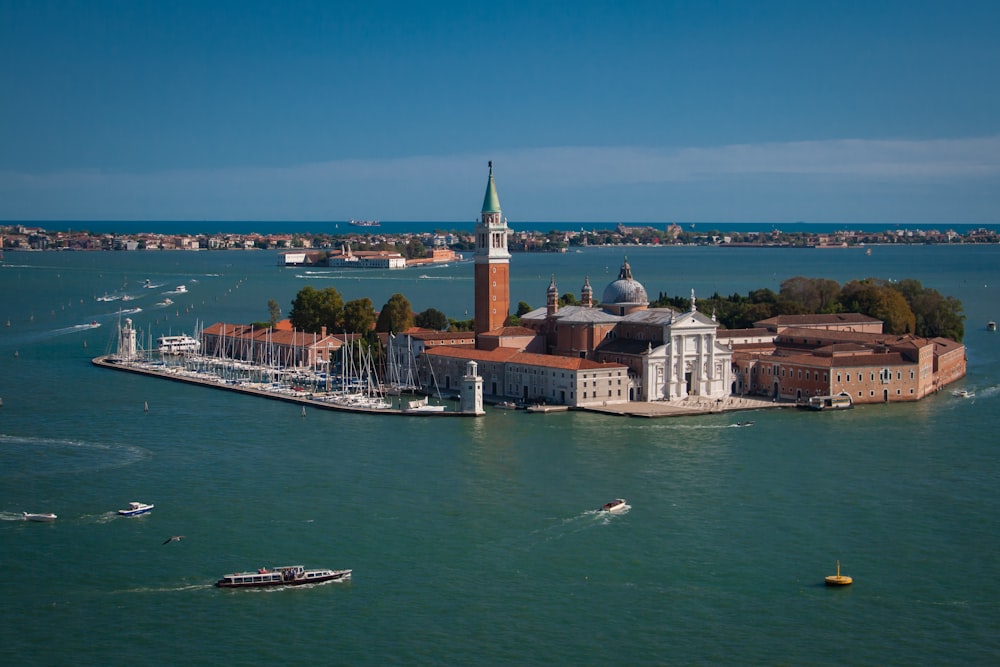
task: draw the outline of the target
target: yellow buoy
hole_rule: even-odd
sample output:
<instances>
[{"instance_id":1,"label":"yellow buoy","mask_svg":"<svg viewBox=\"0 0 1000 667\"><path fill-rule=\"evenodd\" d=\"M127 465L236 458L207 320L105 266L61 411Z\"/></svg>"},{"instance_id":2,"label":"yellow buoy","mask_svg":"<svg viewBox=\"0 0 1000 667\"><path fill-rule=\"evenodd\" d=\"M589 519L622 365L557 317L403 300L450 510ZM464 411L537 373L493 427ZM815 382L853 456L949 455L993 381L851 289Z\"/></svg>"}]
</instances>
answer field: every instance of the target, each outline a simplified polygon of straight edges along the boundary
<instances>
[{"instance_id":1,"label":"yellow buoy","mask_svg":"<svg viewBox=\"0 0 1000 667\"><path fill-rule=\"evenodd\" d=\"M852 577L840 574L840 564L838 559L837 561L837 571L836 575L825 576L825 582L827 586L844 586L852 584Z\"/></svg>"}]
</instances>

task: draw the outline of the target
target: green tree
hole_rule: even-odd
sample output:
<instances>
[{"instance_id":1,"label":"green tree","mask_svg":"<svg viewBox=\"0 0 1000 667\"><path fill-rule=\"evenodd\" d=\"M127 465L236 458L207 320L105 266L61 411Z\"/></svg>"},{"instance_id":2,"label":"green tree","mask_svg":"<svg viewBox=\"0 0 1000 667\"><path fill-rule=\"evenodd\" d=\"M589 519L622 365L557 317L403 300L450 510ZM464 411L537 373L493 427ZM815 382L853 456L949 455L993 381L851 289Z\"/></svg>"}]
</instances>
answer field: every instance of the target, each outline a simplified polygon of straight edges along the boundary
<instances>
[{"instance_id":1,"label":"green tree","mask_svg":"<svg viewBox=\"0 0 1000 667\"><path fill-rule=\"evenodd\" d=\"M519 318L524 315L532 311L532 307L524 301L520 301L517 308L516 315Z\"/></svg>"},{"instance_id":2,"label":"green tree","mask_svg":"<svg viewBox=\"0 0 1000 667\"><path fill-rule=\"evenodd\" d=\"M474 319L462 320L449 319L449 326L448 330L454 332L470 332L474 330Z\"/></svg>"},{"instance_id":3,"label":"green tree","mask_svg":"<svg viewBox=\"0 0 1000 667\"><path fill-rule=\"evenodd\" d=\"M415 237L411 237L406 244L403 254L408 259L423 258L428 255L427 249L419 239Z\"/></svg>"},{"instance_id":4,"label":"green tree","mask_svg":"<svg viewBox=\"0 0 1000 667\"><path fill-rule=\"evenodd\" d=\"M415 321L410 302L402 295L397 293L392 295L379 314L376 324L376 332L401 332L413 327Z\"/></svg>"},{"instance_id":5,"label":"green tree","mask_svg":"<svg viewBox=\"0 0 1000 667\"><path fill-rule=\"evenodd\" d=\"M281 309L279 304L275 299L270 299L267 304L269 311L269 321L272 328L281 318Z\"/></svg>"},{"instance_id":6,"label":"green tree","mask_svg":"<svg viewBox=\"0 0 1000 667\"><path fill-rule=\"evenodd\" d=\"M416 315L415 321L415 325L419 327L441 331L446 331L449 325L449 321L445 313L433 308L430 308Z\"/></svg>"},{"instance_id":7,"label":"green tree","mask_svg":"<svg viewBox=\"0 0 1000 667\"><path fill-rule=\"evenodd\" d=\"M961 342L964 337L964 323L965 317L962 313L962 303L952 297L945 297L934 289L923 287L919 281L912 279L905 279L893 285L904 297L914 312L916 321L915 334L924 337L943 337Z\"/></svg>"},{"instance_id":8,"label":"green tree","mask_svg":"<svg viewBox=\"0 0 1000 667\"><path fill-rule=\"evenodd\" d=\"M802 304L805 313L829 313L836 312L841 289L838 283L832 280L819 278L807 278L799 276L785 280L780 286L780 298L786 301Z\"/></svg>"},{"instance_id":9,"label":"green tree","mask_svg":"<svg viewBox=\"0 0 1000 667\"><path fill-rule=\"evenodd\" d=\"M354 300L347 302L344 306L344 330L348 333L357 333L366 334L370 332L376 320L376 313L372 302L370 298L365 297L363 298Z\"/></svg>"},{"instance_id":10,"label":"green tree","mask_svg":"<svg viewBox=\"0 0 1000 667\"><path fill-rule=\"evenodd\" d=\"M330 287L319 290L307 285L299 291L292 303L292 307L289 318L294 328L312 333L319 333L324 325L330 333L343 329L343 301L339 292L334 288Z\"/></svg>"},{"instance_id":11,"label":"green tree","mask_svg":"<svg viewBox=\"0 0 1000 667\"><path fill-rule=\"evenodd\" d=\"M843 312L858 312L882 320L885 332L896 334L915 333L917 319L902 293L883 281L872 279L861 281L851 281L843 286L840 300Z\"/></svg>"},{"instance_id":12,"label":"green tree","mask_svg":"<svg viewBox=\"0 0 1000 667\"><path fill-rule=\"evenodd\" d=\"M560 306L575 305L580 305L575 295L571 292L567 292L559 297L558 301Z\"/></svg>"}]
</instances>

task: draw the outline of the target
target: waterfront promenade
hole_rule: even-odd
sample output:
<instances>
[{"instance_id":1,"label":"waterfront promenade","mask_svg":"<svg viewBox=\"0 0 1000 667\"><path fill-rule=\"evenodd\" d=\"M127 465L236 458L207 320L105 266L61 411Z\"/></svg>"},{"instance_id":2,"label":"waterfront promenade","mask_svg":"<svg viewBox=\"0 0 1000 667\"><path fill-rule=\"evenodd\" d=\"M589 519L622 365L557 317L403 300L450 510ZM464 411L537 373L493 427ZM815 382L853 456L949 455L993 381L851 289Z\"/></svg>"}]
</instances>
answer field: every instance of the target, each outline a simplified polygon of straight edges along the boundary
<instances>
[{"instance_id":1,"label":"waterfront promenade","mask_svg":"<svg viewBox=\"0 0 1000 667\"><path fill-rule=\"evenodd\" d=\"M436 412L415 411L403 409L401 398L398 407L376 408L343 404L331 401L331 395L325 393L300 392L289 389L278 389L250 383L231 383L218 376L210 374L185 371L181 368L124 361L118 360L110 356L100 356L92 360L93 364L100 367L219 389L322 409L357 413L404 416L481 416L453 409ZM605 415L654 418L692 416L769 408L794 407L791 403L774 402L763 398L730 396L719 400L691 397L671 401L637 402L575 409Z\"/></svg>"},{"instance_id":2,"label":"waterfront promenade","mask_svg":"<svg viewBox=\"0 0 1000 667\"><path fill-rule=\"evenodd\" d=\"M669 401L638 402L586 408L586 411L610 415L652 418L692 416L738 411L796 407L793 403L773 401L764 397L736 396L728 396L718 400L693 396Z\"/></svg>"}]
</instances>

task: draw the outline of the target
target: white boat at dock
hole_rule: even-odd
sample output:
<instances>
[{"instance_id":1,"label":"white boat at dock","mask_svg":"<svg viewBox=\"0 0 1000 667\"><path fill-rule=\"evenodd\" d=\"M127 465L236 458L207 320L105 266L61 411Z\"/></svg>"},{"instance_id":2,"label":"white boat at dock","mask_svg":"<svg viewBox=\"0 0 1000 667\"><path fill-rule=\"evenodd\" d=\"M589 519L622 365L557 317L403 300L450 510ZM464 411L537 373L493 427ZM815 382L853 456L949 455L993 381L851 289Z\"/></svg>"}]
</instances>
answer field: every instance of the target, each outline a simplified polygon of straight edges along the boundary
<instances>
[{"instance_id":1,"label":"white boat at dock","mask_svg":"<svg viewBox=\"0 0 1000 667\"><path fill-rule=\"evenodd\" d=\"M214 586L222 588L251 588L291 586L320 583L328 581L342 581L350 578L353 570L347 569L334 570L330 569L307 569L300 565L271 568L261 567L255 572L241 572L224 575Z\"/></svg>"},{"instance_id":2,"label":"white boat at dock","mask_svg":"<svg viewBox=\"0 0 1000 667\"><path fill-rule=\"evenodd\" d=\"M148 504L135 501L131 501L127 509L122 509L118 510L118 514L122 516L136 516L148 513L155 507L153 504Z\"/></svg>"},{"instance_id":3,"label":"white boat at dock","mask_svg":"<svg viewBox=\"0 0 1000 667\"><path fill-rule=\"evenodd\" d=\"M173 355L191 353L196 353L201 349L201 344L199 340L193 337L186 335L168 335L157 338L157 350L162 354Z\"/></svg>"},{"instance_id":4,"label":"white boat at dock","mask_svg":"<svg viewBox=\"0 0 1000 667\"><path fill-rule=\"evenodd\" d=\"M404 412L444 412L446 408L442 405L434 405L429 403L429 400L426 396L422 398L409 401L403 409Z\"/></svg>"},{"instance_id":5,"label":"white boat at dock","mask_svg":"<svg viewBox=\"0 0 1000 667\"><path fill-rule=\"evenodd\" d=\"M839 394L831 396L816 396L810 397L808 401L804 403L800 403L798 406L817 411L850 409L853 408L853 402L850 396L846 394Z\"/></svg>"}]
</instances>

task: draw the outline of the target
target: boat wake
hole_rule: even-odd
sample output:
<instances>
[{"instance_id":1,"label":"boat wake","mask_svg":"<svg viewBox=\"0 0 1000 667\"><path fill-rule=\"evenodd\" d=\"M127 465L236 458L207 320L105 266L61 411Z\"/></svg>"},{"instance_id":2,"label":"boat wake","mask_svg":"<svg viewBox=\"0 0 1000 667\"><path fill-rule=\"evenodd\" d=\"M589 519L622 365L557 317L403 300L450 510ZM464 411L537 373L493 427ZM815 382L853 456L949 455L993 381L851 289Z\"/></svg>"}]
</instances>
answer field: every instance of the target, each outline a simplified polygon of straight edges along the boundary
<instances>
[{"instance_id":1,"label":"boat wake","mask_svg":"<svg viewBox=\"0 0 1000 667\"><path fill-rule=\"evenodd\" d=\"M8 512L4 511L0 513L0 521L19 521L19 522L24 520L24 515L20 513Z\"/></svg>"},{"instance_id":2,"label":"boat wake","mask_svg":"<svg viewBox=\"0 0 1000 667\"><path fill-rule=\"evenodd\" d=\"M1000 385L994 385L996 386L987 387L983 389L979 390L975 390L976 396L982 398L994 397L995 396L1000 395Z\"/></svg>"},{"instance_id":3,"label":"boat wake","mask_svg":"<svg viewBox=\"0 0 1000 667\"><path fill-rule=\"evenodd\" d=\"M580 532L597 528L601 526L608 525L613 521L628 513L631 506L626 505L624 509L614 513L602 511L598 509L586 510L575 516L562 519L550 526L532 531L531 535L543 542L560 540Z\"/></svg>"},{"instance_id":4,"label":"boat wake","mask_svg":"<svg viewBox=\"0 0 1000 667\"><path fill-rule=\"evenodd\" d=\"M141 594L169 592L181 592L212 589L214 586L211 584L192 584L172 587L139 587L120 590L110 592L113 594L128 594L137 593Z\"/></svg>"},{"instance_id":5,"label":"boat wake","mask_svg":"<svg viewBox=\"0 0 1000 667\"><path fill-rule=\"evenodd\" d=\"M96 443L77 440L16 436L0 434L0 478L17 478L63 474L71 474L123 467L147 459L151 455L147 450L133 445Z\"/></svg>"},{"instance_id":6,"label":"boat wake","mask_svg":"<svg viewBox=\"0 0 1000 667\"><path fill-rule=\"evenodd\" d=\"M48 336L59 336L82 331L93 329L101 326L100 323L95 320L87 324L79 324L52 330L48 332Z\"/></svg>"}]
</instances>

